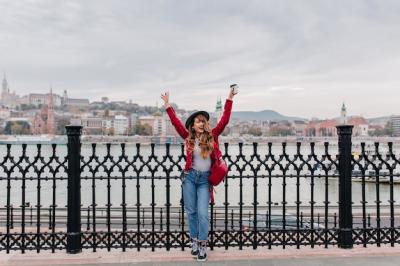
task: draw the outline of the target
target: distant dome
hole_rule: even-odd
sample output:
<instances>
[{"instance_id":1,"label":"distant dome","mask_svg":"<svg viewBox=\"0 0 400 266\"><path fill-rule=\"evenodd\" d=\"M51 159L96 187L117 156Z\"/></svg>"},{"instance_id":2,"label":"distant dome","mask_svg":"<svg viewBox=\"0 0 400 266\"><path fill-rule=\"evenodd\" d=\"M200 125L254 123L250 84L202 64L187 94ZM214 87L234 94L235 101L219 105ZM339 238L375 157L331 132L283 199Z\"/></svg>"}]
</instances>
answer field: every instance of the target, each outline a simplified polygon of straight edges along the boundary
<instances>
[{"instance_id":1,"label":"distant dome","mask_svg":"<svg viewBox=\"0 0 400 266\"><path fill-rule=\"evenodd\" d=\"M155 116L162 116L162 112L158 110L151 115Z\"/></svg>"}]
</instances>

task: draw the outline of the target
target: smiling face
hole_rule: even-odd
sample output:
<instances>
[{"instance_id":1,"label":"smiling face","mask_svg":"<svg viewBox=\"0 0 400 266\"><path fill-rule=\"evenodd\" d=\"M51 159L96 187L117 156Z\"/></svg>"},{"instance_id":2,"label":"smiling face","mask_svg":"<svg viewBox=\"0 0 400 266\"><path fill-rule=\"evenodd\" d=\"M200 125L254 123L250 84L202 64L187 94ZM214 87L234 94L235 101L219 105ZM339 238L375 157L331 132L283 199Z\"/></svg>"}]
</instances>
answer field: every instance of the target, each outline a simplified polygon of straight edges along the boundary
<instances>
[{"instance_id":1,"label":"smiling face","mask_svg":"<svg viewBox=\"0 0 400 266\"><path fill-rule=\"evenodd\" d=\"M196 140L199 140L199 145L201 149L201 154L203 158L207 158L213 150L214 144L214 139L212 134L212 130L206 116L202 115L203 114L198 114L192 121L189 132L188 141L188 145L191 151L194 151L196 143Z\"/></svg>"},{"instance_id":2,"label":"smiling face","mask_svg":"<svg viewBox=\"0 0 400 266\"><path fill-rule=\"evenodd\" d=\"M206 121L205 117L203 115L199 115L195 117L193 127L197 135L203 134Z\"/></svg>"}]
</instances>

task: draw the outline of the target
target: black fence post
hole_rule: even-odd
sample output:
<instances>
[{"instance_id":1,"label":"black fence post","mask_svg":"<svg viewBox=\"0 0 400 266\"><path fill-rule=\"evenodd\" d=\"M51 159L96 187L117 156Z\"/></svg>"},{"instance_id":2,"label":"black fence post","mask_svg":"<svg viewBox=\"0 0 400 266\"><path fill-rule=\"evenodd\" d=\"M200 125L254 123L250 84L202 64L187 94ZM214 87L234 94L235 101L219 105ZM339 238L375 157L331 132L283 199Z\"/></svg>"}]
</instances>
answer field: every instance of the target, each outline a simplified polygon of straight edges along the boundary
<instances>
[{"instance_id":1,"label":"black fence post","mask_svg":"<svg viewBox=\"0 0 400 266\"><path fill-rule=\"evenodd\" d=\"M353 248L352 227L352 168L351 164L352 156L352 133L353 125L338 125L337 128L338 139L339 157L339 226L338 247L345 249Z\"/></svg>"},{"instance_id":2,"label":"black fence post","mask_svg":"<svg viewBox=\"0 0 400 266\"><path fill-rule=\"evenodd\" d=\"M70 125L66 126L66 130L68 138L68 183L67 216L68 214L67 223L67 253L73 254L82 252L81 239L81 207L80 168L81 146L80 138L82 129L82 126Z\"/></svg>"}]
</instances>

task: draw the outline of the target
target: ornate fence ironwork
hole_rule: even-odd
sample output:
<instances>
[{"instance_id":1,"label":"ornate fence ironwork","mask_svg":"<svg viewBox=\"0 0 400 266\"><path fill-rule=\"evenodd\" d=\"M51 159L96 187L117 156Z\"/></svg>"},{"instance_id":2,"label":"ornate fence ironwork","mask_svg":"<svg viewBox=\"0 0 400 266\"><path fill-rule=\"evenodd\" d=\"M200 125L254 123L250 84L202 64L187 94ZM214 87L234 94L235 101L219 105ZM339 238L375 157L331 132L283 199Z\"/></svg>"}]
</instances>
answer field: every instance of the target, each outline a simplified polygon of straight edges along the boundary
<instances>
[{"instance_id":1,"label":"ornate fence ironwork","mask_svg":"<svg viewBox=\"0 0 400 266\"><path fill-rule=\"evenodd\" d=\"M180 183L180 174L185 158L183 145L156 145L96 143L81 144L81 126L67 126L68 144L0 145L0 185L1 193L0 224L0 251L20 250L23 254L26 250L52 250L65 249L70 253L77 253L84 249L96 250L101 249L164 249L179 248L183 250L190 246ZM253 143L249 145L223 143L223 156L229 167L229 173L224 183L217 187L216 202L210 205L210 221L209 244L211 249L218 247L231 248L289 246L329 246L336 245L342 248L350 248L354 245L373 245L389 244L393 246L400 241L400 230L398 220L396 200L400 195L397 185L400 181L400 158L393 150L393 142L382 145L375 143L372 150L367 150L365 142L360 144L358 154L352 144L352 126L338 126L338 147L326 141L318 150L315 143L297 143L291 148L285 142L280 145ZM332 154L332 146L337 148Z\"/></svg>"}]
</instances>

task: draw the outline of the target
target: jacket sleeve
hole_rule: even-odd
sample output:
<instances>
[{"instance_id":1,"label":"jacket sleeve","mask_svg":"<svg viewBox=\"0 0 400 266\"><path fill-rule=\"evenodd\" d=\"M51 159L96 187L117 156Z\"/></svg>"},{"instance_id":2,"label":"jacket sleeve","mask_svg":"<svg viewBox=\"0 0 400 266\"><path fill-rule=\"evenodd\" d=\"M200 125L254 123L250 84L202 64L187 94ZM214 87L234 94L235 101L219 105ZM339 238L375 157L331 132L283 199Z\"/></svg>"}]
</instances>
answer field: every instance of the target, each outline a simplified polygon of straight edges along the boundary
<instances>
[{"instance_id":1,"label":"jacket sleeve","mask_svg":"<svg viewBox=\"0 0 400 266\"><path fill-rule=\"evenodd\" d=\"M234 100L228 99L227 98L224 106L224 110L221 118L215 127L212 131L215 136L219 136L221 134L228 123L230 119L233 101Z\"/></svg>"},{"instance_id":2,"label":"jacket sleeve","mask_svg":"<svg viewBox=\"0 0 400 266\"><path fill-rule=\"evenodd\" d=\"M166 111L170 119L172 124L175 128L179 135L184 139L185 139L188 137L189 133L180 120L177 116L172 106L170 106L166 108Z\"/></svg>"}]
</instances>

